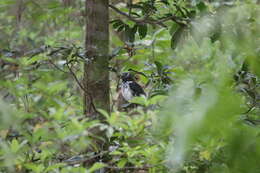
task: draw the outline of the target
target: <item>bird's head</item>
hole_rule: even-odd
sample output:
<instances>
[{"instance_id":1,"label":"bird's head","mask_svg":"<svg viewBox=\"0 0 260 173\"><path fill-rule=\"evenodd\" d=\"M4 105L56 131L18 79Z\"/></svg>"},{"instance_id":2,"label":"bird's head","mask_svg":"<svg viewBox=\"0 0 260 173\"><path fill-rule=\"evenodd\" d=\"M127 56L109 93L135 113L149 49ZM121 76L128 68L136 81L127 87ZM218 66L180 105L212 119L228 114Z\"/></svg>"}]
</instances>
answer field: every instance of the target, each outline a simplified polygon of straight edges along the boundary
<instances>
[{"instance_id":1,"label":"bird's head","mask_svg":"<svg viewBox=\"0 0 260 173\"><path fill-rule=\"evenodd\" d=\"M123 82L130 81L134 81L134 77L131 73L127 72L123 72L125 73L122 73L121 78Z\"/></svg>"}]
</instances>

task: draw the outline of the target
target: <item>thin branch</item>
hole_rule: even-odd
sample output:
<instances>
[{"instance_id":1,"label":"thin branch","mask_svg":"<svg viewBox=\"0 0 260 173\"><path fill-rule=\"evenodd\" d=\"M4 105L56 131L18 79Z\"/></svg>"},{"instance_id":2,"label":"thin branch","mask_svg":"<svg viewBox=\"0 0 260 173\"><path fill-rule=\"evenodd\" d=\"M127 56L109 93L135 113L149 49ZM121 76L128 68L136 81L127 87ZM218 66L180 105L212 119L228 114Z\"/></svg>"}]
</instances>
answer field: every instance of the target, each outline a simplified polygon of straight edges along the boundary
<instances>
[{"instance_id":1,"label":"thin branch","mask_svg":"<svg viewBox=\"0 0 260 173\"><path fill-rule=\"evenodd\" d=\"M78 79L76 75L73 71L69 65L69 64L67 61L66 65L74 79L75 79L80 88L84 91L85 91L85 89L81 83Z\"/></svg>"},{"instance_id":2,"label":"thin branch","mask_svg":"<svg viewBox=\"0 0 260 173\"><path fill-rule=\"evenodd\" d=\"M147 170L151 168L153 168L153 166L149 166L137 167L134 166L130 167L125 167L121 168L112 166L107 166L105 167L109 169L120 170Z\"/></svg>"},{"instance_id":3,"label":"thin branch","mask_svg":"<svg viewBox=\"0 0 260 173\"><path fill-rule=\"evenodd\" d=\"M124 60L118 64L120 64L120 65L125 63L129 61L132 57L133 56L129 56L126 60Z\"/></svg>"},{"instance_id":4,"label":"thin branch","mask_svg":"<svg viewBox=\"0 0 260 173\"><path fill-rule=\"evenodd\" d=\"M255 119L251 119L249 116L249 113L255 109L255 105L254 105L250 107L247 111L243 113L244 115L245 113L246 117L244 120L251 123L251 124L255 125L259 125L260 121L260 120Z\"/></svg>"},{"instance_id":5,"label":"thin branch","mask_svg":"<svg viewBox=\"0 0 260 173\"><path fill-rule=\"evenodd\" d=\"M128 0L129 10L129 14L127 15L131 16L132 10L132 0Z\"/></svg>"},{"instance_id":6,"label":"thin branch","mask_svg":"<svg viewBox=\"0 0 260 173\"><path fill-rule=\"evenodd\" d=\"M245 118L244 120L251 123L251 124L255 125L255 126L260 124L260 120L251 119L249 118Z\"/></svg>"},{"instance_id":7,"label":"thin branch","mask_svg":"<svg viewBox=\"0 0 260 173\"><path fill-rule=\"evenodd\" d=\"M49 59L48 62L55 67L55 68L64 73L69 73L65 71L59 67L53 62L51 62L53 61Z\"/></svg>"},{"instance_id":8,"label":"thin branch","mask_svg":"<svg viewBox=\"0 0 260 173\"><path fill-rule=\"evenodd\" d=\"M175 22L180 25L188 25L182 21L189 21L187 19L181 18L174 15L172 15L170 16L164 17L157 21L154 22L157 23L161 23L165 22L169 20L173 20Z\"/></svg>"},{"instance_id":9,"label":"thin branch","mask_svg":"<svg viewBox=\"0 0 260 173\"><path fill-rule=\"evenodd\" d=\"M140 20L137 19L130 16L126 13L123 12L116 7L110 4L109 3L109 7L115 11L116 12L123 16L124 16L130 20L136 23L141 24L147 23L155 25L153 24L155 24L159 25L163 27L167 27L167 26L159 22L156 23L150 20L146 20L148 19L148 16L145 16L145 18Z\"/></svg>"},{"instance_id":10,"label":"thin branch","mask_svg":"<svg viewBox=\"0 0 260 173\"><path fill-rule=\"evenodd\" d=\"M158 25L162 27L167 28L167 25L166 25L162 22L159 20L157 20L149 18L150 19L146 18L148 19L143 19L141 23L147 23L153 25Z\"/></svg>"},{"instance_id":11,"label":"thin branch","mask_svg":"<svg viewBox=\"0 0 260 173\"><path fill-rule=\"evenodd\" d=\"M70 68L69 63L66 59L66 65L74 79L75 79L80 88L86 93L87 93L87 94L90 98L91 105L95 111L96 112L98 112L93 102L93 97L92 96L85 88L81 83L74 72L73 71L71 67Z\"/></svg>"},{"instance_id":12,"label":"thin branch","mask_svg":"<svg viewBox=\"0 0 260 173\"><path fill-rule=\"evenodd\" d=\"M181 25L188 25L185 23L181 21L187 21L187 19L180 18L174 15L169 16L162 18L158 20L152 19L148 17L150 16L145 16L144 19L139 20L135 18L132 17L126 13L123 12L116 7L110 4L109 3L109 7L119 14L126 17L127 18L132 21L137 23L142 24L146 23L154 25L159 25L163 27L168 27L162 22L165 22L169 20L172 20L177 23Z\"/></svg>"},{"instance_id":13,"label":"thin branch","mask_svg":"<svg viewBox=\"0 0 260 173\"><path fill-rule=\"evenodd\" d=\"M116 7L110 4L109 3L109 7L115 11L116 12L123 16L124 16L130 20L136 22L136 23L140 23L140 21L132 17L126 13L123 12Z\"/></svg>"},{"instance_id":14,"label":"thin branch","mask_svg":"<svg viewBox=\"0 0 260 173\"><path fill-rule=\"evenodd\" d=\"M84 156L86 157L82 156L84 157L73 158L73 157L64 161L64 162L69 164L73 164L73 165L82 163L92 160L96 158L104 155L108 153L108 151L104 151L102 152L101 152L95 155L91 156Z\"/></svg>"},{"instance_id":15,"label":"thin branch","mask_svg":"<svg viewBox=\"0 0 260 173\"><path fill-rule=\"evenodd\" d=\"M95 155L91 156L80 157L79 155L78 157L76 156L75 158L73 157L62 162L66 162L65 163L73 165L83 163L94 159L98 157L101 157L110 152L108 151L105 151L101 152ZM105 168L116 170L147 170L154 167L155 166L146 165L142 167L140 167L130 166L121 168L114 166L105 166Z\"/></svg>"},{"instance_id":16,"label":"thin branch","mask_svg":"<svg viewBox=\"0 0 260 173\"><path fill-rule=\"evenodd\" d=\"M142 75L147 78L148 78L147 75L142 72L137 71L132 69L128 69L128 71L132 71L138 74Z\"/></svg>"},{"instance_id":17,"label":"thin branch","mask_svg":"<svg viewBox=\"0 0 260 173\"><path fill-rule=\"evenodd\" d=\"M255 107L255 105L254 105L250 107L247 111L242 114L244 114L248 115L248 113L252 111Z\"/></svg>"}]
</instances>

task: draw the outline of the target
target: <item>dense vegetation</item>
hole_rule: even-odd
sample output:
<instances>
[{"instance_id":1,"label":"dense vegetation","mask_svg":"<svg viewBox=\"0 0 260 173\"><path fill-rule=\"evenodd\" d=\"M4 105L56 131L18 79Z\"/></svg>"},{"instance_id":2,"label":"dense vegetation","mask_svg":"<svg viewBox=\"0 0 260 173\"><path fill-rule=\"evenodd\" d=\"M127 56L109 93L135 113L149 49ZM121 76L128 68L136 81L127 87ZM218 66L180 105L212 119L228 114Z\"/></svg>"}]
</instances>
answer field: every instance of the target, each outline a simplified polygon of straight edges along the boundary
<instances>
[{"instance_id":1,"label":"dense vegetation","mask_svg":"<svg viewBox=\"0 0 260 173\"><path fill-rule=\"evenodd\" d=\"M135 0L131 1L116 0L110 3L110 50L109 59L110 81L110 112L98 108L99 118L85 115L83 98L84 92L84 63L89 61L84 47L85 21L86 14L83 0L48 0L44 1L24 0L1 0L0 7L0 172L32 172L36 173L51 172L74 173L85 172L146 172L155 173L162 172L191 173L260 173L260 135L259 131L260 119L260 18L260 9L258 1L251 0L247 1L153 0ZM123 109L119 94L120 82L120 73L128 71L136 75L138 83L144 87L148 97L136 97L131 101L142 106L134 108Z\"/></svg>"}]
</instances>

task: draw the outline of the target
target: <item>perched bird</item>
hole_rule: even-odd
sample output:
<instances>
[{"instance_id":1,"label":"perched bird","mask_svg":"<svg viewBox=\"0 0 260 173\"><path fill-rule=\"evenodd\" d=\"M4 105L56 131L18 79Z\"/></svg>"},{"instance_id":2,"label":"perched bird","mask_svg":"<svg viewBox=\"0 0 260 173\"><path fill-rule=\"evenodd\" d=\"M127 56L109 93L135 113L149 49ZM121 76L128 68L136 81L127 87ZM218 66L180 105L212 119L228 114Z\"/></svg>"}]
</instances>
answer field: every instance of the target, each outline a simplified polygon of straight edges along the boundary
<instances>
[{"instance_id":1,"label":"perched bird","mask_svg":"<svg viewBox=\"0 0 260 173\"><path fill-rule=\"evenodd\" d=\"M135 96L139 96L144 95L144 96L146 95L143 89L135 80L133 76L128 72L123 72L121 76L122 81L121 88L121 93L124 99L124 100L128 101L132 99Z\"/></svg>"}]
</instances>

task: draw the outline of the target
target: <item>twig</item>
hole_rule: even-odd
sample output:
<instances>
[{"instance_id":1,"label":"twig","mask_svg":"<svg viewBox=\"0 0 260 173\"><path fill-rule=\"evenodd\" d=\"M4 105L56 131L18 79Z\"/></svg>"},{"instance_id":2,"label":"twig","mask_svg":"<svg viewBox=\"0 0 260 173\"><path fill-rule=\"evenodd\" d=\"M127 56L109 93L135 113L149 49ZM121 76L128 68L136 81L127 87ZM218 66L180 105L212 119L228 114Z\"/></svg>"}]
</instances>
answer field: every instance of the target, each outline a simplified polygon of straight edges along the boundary
<instances>
[{"instance_id":1,"label":"twig","mask_svg":"<svg viewBox=\"0 0 260 173\"><path fill-rule=\"evenodd\" d=\"M73 157L64 161L65 162L69 164L77 164L89 161L98 157L103 156L103 155L108 153L108 151L104 151L102 152L101 152L97 154L90 157L88 156L83 157L79 158L81 157L77 158L73 158Z\"/></svg>"},{"instance_id":2,"label":"twig","mask_svg":"<svg viewBox=\"0 0 260 173\"><path fill-rule=\"evenodd\" d=\"M109 7L115 11L116 12L123 16L124 16L130 20L135 21L133 22L139 23L140 21L130 16L126 13L123 12L116 7L110 4L109 3Z\"/></svg>"},{"instance_id":3,"label":"twig","mask_svg":"<svg viewBox=\"0 0 260 173\"><path fill-rule=\"evenodd\" d=\"M73 71L69 65L69 64L67 61L66 65L74 79L75 79L80 88L84 91L85 91L85 89L81 83L78 79L76 75Z\"/></svg>"},{"instance_id":4,"label":"twig","mask_svg":"<svg viewBox=\"0 0 260 173\"><path fill-rule=\"evenodd\" d=\"M248 117L248 113L252 111L255 107L254 105L252 106L245 112L242 114L246 114Z\"/></svg>"},{"instance_id":5,"label":"twig","mask_svg":"<svg viewBox=\"0 0 260 173\"><path fill-rule=\"evenodd\" d=\"M54 66L55 68L64 73L69 73L65 71L59 67L49 59L50 60L48 60L50 64Z\"/></svg>"},{"instance_id":6,"label":"twig","mask_svg":"<svg viewBox=\"0 0 260 173\"><path fill-rule=\"evenodd\" d=\"M101 152L95 155L90 157L89 156L81 157L79 155L77 159L77 155L75 158L73 157L64 161L65 163L75 165L73 164L78 164L86 162L92 160L96 158L104 155L110 152L108 151L105 151ZM147 166L139 167L132 166L124 167L120 168L115 166L105 166L105 168L116 170L147 170L154 167L155 166L145 165Z\"/></svg>"},{"instance_id":7,"label":"twig","mask_svg":"<svg viewBox=\"0 0 260 173\"><path fill-rule=\"evenodd\" d=\"M123 16L124 16L130 20L136 23L141 24L147 23L151 24L155 24L160 25L163 27L167 27L167 26L159 22L156 23L150 20L147 20L148 16L145 16L145 18L140 20L134 18L130 16L126 13L123 12L116 7L110 4L109 3L109 7L115 11L116 12Z\"/></svg>"},{"instance_id":8,"label":"twig","mask_svg":"<svg viewBox=\"0 0 260 173\"><path fill-rule=\"evenodd\" d=\"M109 169L120 170L148 170L148 169L153 167L154 166L150 166L136 167L135 166L129 167L125 167L121 168L112 166L104 166Z\"/></svg>"},{"instance_id":9,"label":"twig","mask_svg":"<svg viewBox=\"0 0 260 173\"><path fill-rule=\"evenodd\" d=\"M177 23L181 25L188 25L185 23L181 22L182 20L187 21L187 19L182 19L174 15L169 16L162 18L158 20L152 19L148 17L150 16L145 16L144 19L139 19L139 20L135 18L132 17L126 13L123 12L116 7L110 4L109 3L109 7L112 9L116 12L123 16L124 16L130 20L137 23L142 24L146 23L155 25L159 25L163 27L168 27L162 22L165 22L169 20L172 20Z\"/></svg>"},{"instance_id":10,"label":"twig","mask_svg":"<svg viewBox=\"0 0 260 173\"><path fill-rule=\"evenodd\" d=\"M140 72L132 69L128 69L128 71L132 71L138 74L140 74L147 78L149 78L142 72Z\"/></svg>"},{"instance_id":11,"label":"twig","mask_svg":"<svg viewBox=\"0 0 260 173\"><path fill-rule=\"evenodd\" d=\"M260 120L256 120L248 118L245 118L244 120L249 122L256 126L257 125L259 125L260 124Z\"/></svg>"},{"instance_id":12,"label":"twig","mask_svg":"<svg viewBox=\"0 0 260 173\"><path fill-rule=\"evenodd\" d=\"M254 125L258 125L260 122L260 120L252 119L251 120L248 114L249 113L253 110L254 110L255 106L251 106L247 111L243 113L244 115L245 113L246 117L244 120L249 122L253 124Z\"/></svg>"},{"instance_id":13,"label":"twig","mask_svg":"<svg viewBox=\"0 0 260 173\"><path fill-rule=\"evenodd\" d=\"M128 0L129 10L129 14L127 15L131 16L132 10L132 0Z\"/></svg>"},{"instance_id":14,"label":"twig","mask_svg":"<svg viewBox=\"0 0 260 173\"><path fill-rule=\"evenodd\" d=\"M165 22L169 20L173 20L175 22L180 25L187 25L187 24L182 22L182 20L185 21L189 21L186 19L182 19L174 15L169 16L165 17L164 17L157 21L154 22L157 23L161 23Z\"/></svg>"},{"instance_id":15,"label":"twig","mask_svg":"<svg viewBox=\"0 0 260 173\"><path fill-rule=\"evenodd\" d=\"M119 63L119 64L123 64L129 61L132 57L133 56L129 56L127 59Z\"/></svg>"},{"instance_id":16,"label":"twig","mask_svg":"<svg viewBox=\"0 0 260 173\"><path fill-rule=\"evenodd\" d=\"M87 94L90 98L90 103L95 112L98 112L93 102L93 97L92 96L85 88L78 79L76 75L73 71L69 65L69 63L66 58L66 65L74 79L75 79L80 88L86 93L87 93Z\"/></svg>"}]
</instances>

